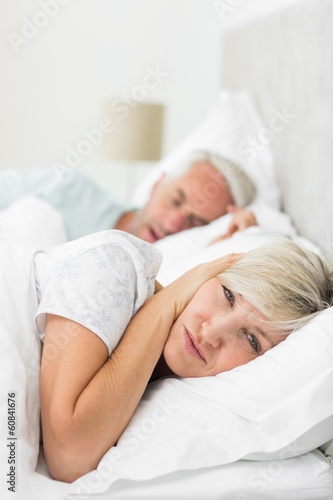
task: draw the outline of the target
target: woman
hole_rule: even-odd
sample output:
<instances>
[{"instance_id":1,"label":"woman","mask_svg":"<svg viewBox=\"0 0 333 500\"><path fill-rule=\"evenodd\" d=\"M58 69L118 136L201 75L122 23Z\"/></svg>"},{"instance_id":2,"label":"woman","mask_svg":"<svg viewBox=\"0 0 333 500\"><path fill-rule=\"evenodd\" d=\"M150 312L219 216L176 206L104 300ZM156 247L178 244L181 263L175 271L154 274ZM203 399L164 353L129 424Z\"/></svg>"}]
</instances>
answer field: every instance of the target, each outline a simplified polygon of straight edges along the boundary
<instances>
[{"instance_id":1,"label":"woman","mask_svg":"<svg viewBox=\"0 0 333 500\"><path fill-rule=\"evenodd\" d=\"M35 261L39 306L36 317L36 327L44 343L41 370L41 404L44 448L47 465L53 478L69 482L94 469L107 450L115 444L131 418L149 381L167 375L186 377L211 376L252 360L283 340L291 331L310 319L319 311L332 304L332 275L320 258L288 241L283 241L262 247L245 255L230 255L195 268L164 289L154 280L161 258L158 250L142 240L118 231L106 231L77 240L36 256Z\"/></svg>"}]
</instances>

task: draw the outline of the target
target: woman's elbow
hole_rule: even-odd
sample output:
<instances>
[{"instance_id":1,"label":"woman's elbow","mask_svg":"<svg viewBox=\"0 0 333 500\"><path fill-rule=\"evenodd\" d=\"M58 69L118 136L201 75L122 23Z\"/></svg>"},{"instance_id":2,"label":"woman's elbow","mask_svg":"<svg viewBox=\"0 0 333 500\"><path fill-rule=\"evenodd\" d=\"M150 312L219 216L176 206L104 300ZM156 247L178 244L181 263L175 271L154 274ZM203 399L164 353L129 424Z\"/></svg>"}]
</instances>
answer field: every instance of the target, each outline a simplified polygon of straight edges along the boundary
<instances>
[{"instance_id":1,"label":"woman's elbow","mask_svg":"<svg viewBox=\"0 0 333 500\"><path fill-rule=\"evenodd\" d=\"M95 469L99 462L98 458L93 456L92 449L88 450L83 439L79 439L73 422L70 418L66 419L62 416L58 418L54 415L46 429L43 424L43 440L45 460L49 472L53 479L64 482L70 483L87 473Z\"/></svg>"},{"instance_id":2,"label":"woman's elbow","mask_svg":"<svg viewBox=\"0 0 333 500\"><path fill-rule=\"evenodd\" d=\"M81 453L73 449L69 446L63 446L60 450L59 447L49 446L44 443L44 452L46 464L49 472L54 480L70 483L97 468L98 462L92 461L91 456L85 456Z\"/></svg>"}]
</instances>

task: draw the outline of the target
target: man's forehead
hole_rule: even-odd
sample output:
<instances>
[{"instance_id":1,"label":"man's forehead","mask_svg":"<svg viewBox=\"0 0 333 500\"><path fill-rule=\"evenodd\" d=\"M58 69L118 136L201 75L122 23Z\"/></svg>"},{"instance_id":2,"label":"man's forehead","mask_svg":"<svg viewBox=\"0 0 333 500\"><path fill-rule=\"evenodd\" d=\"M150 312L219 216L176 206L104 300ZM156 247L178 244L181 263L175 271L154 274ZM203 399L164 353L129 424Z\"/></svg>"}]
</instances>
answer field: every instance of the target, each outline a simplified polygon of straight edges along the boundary
<instances>
[{"instance_id":1,"label":"man's forehead","mask_svg":"<svg viewBox=\"0 0 333 500\"><path fill-rule=\"evenodd\" d=\"M219 173L219 171L210 161L206 160L199 160L197 161L192 163L186 171L185 174L186 175L190 177L203 176L207 175L209 178L212 173Z\"/></svg>"},{"instance_id":2,"label":"man's forehead","mask_svg":"<svg viewBox=\"0 0 333 500\"><path fill-rule=\"evenodd\" d=\"M184 188L188 187L189 188L194 186L198 189L202 189L209 184L216 181L217 178L224 179L224 175L220 173L218 169L208 162L206 161L195 163L189 166L187 170L179 175L174 177L170 179L171 183L175 186L181 186Z\"/></svg>"}]
</instances>

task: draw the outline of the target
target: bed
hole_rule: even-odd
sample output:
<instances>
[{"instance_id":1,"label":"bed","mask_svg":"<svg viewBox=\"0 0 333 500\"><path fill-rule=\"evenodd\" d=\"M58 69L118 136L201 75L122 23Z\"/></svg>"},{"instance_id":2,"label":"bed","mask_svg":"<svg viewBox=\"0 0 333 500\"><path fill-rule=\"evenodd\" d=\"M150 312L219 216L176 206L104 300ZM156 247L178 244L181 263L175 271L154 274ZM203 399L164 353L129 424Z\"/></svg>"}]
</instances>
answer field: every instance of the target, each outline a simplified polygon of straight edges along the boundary
<instances>
[{"instance_id":1,"label":"bed","mask_svg":"<svg viewBox=\"0 0 333 500\"><path fill-rule=\"evenodd\" d=\"M313 325L301 333L308 344L303 354L307 373L301 381L294 372L290 380L264 381L268 363L278 365L286 347L297 357L301 336L261 359L257 366L262 381L261 390L271 396L277 393L280 404L270 403L270 411L256 414L255 393L250 392L240 406L237 400L237 391L249 377L258 376L247 367L220 379L221 389L229 404L218 407L220 420L217 426L215 402L210 409L209 394L214 388L210 379L194 384L190 381L163 380L159 386L152 384L122 439L102 460L98 470L69 485L51 479L45 465L42 446L37 451L34 430L39 412L38 399L31 400L24 383L38 385L38 346L31 346L29 368L21 373L21 396L26 395L30 413L19 418L27 445L21 449L21 461L27 452L27 461L18 479L17 499L70 499L157 499L265 500L274 499L331 500L333 496L333 399L332 395L333 347L330 339L333 317L331 309L316 326L323 343L314 343L311 337ZM205 248L205 243L225 230L229 218L214 222L204 233L200 230L167 238L159 244L165 258L159 278L164 285L184 270L203 259L210 259L223 252L248 250L281 233L319 252L328 253L333 248L333 143L332 42L333 4L331 0L306 0L267 17L226 31L223 41L223 72L221 85L225 90L219 103L225 107L225 95L246 90L263 120L257 131L257 147L250 144L257 160L255 164L262 194L271 203L266 216L281 206L285 213L282 224L278 229L271 223L269 230L253 228L229 241ZM175 162L194 145L208 149L207 127L199 126L192 136L167 157L137 191L137 201L142 201L155 176L168 164ZM237 153L250 156L249 142ZM1 498L13 497L2 483ZM287 417L303 410L302 419L297 420ZM269 165L264 184L261 165ZM194 244L197 249L189 259L186 253ZM212 123L217 115L214 110L206 123ZM320 357L324 346L323 358L315 360L316 348ZM279 127L271 120L280 115ZM243 437L234 447L235 435ZM17 270L18 287L23 277ZM174 262L181 249L184 255ZM247 135L242 135L242 142L249 140ZM1 471L8 465L1 461ZM8 345L20 349L8 340ZM276 165L272 171L272 157Z\"/></svg>"}]
</instances>

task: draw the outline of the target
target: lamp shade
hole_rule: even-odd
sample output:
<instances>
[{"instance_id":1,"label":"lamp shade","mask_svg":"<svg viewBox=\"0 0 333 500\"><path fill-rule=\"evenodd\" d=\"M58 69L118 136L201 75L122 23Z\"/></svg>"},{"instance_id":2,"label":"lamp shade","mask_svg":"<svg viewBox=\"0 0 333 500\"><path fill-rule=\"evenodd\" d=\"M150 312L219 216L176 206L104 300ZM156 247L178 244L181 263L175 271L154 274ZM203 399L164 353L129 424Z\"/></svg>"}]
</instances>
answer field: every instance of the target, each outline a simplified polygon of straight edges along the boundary
<instances>
[{"instance_id":1,"label":"lamp shade","mask_svg":"<svg viewBox=\"0 0 333 500\"><path fill-rule=\"evenodd\" d=\"M111 160L136 161L156 161L160 159L162 151L163 124L164 118L164 107L162 104L148 103L137 103L136 107L132 107L128 106L126 111L121 115L118 110L125 109L125 105L113 111L114 108L110 102L105 104L103 116L111 120L114 126L113 131L104 138L102 149L102 155L104 159Z\"/></svg>"}]
</instances>

